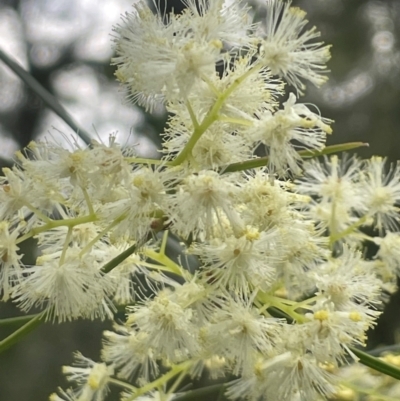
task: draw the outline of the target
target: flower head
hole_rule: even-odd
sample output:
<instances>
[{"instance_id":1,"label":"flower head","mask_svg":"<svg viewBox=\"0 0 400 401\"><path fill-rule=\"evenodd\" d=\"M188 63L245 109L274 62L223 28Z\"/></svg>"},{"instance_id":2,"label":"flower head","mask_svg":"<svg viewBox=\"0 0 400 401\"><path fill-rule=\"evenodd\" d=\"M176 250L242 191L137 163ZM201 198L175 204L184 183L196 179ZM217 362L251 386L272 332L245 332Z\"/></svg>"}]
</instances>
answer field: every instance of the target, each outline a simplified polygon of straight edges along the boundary
<instances>
[{"instance_id":1,"label":"flower head","mask_svg":"<svg viewBox=\"0 0 400 401\"><path fill-rule=\"evenodd\" d=\"M318 86L326 81L326 76L321 75L327 71L325 64L330 58L329 46L323 46L322 42L308 42L320 36L315 27L308 30L303 30L308 21L305 18L306 13L296 7L291 7L291 1L268 0L266 6L267 18L263 27L265 30L265 38L261 42L261 57L264 63L270 68L272 73L278 75L294 86L299 94L306 88L302 81L307 80Z\"/></svg>"},{"instance_id":2,"label":"flower head","mask_svg":"<svg viewBox=\"0 0 400 401\"><path fill-rule=\"evenodd\" d=\"M212 1L209 6L205 0L198 2L187 0L187 9L179 16L172 14L166 15L158 8L155 15L143 0L134 5L135 11L124 16L123 23L115 28L116 33L115 37L117 56L113 61L118 67L116 75L119 80L127 86L133 100L150 109L159 101L186 98L190 92L194 82L213 73L216 64L222 57L224 42L241 43L247 35L239 35L251 27L246 8L240 6L240 2L235 2L227 7L222 0Z\"/></svg>"},{"instance_id":3,"label":"flower head","mask_svg":"<svg viewBox=\"0 0 400 401\"><path fill-rule=\"evenodd\" d=\"M280 174L284 174L288 167L293 174L298 175L301 171L298 165L301 160L301 157L296 149L322 150L325 146L326 134L331 132L329 125L331 121L323 118L311 111L305 104L297 103L295 95L291 93L288 100L284 104L284 108L273 113L267 110L259 115L254 127L249 130L249 134L253 138L254 142L266 145L266 149L269 157L269 165Z\"/></svg>"},{"instance_id":4,"label":"flower head","mask_svg":"<svg viewBox=\"0 0 400 401\"><path fill-rule=\"evenodd\" d=\"M75 366L63 366L63 372L67 377L67 381L75 383L76 387L72 390L60 393L69 401L69 397L76 397L76 400L85 401L103 401L108 392L108 380L114 372L113 366L108 366L104 363L96 363L79 353L75 353ZM52 400L58 400L57 396L53 396ZM75 400L75 398L71 398L71 400Z\"/></svg>"},{"instance_id":5,"label":"flower head","mask_svg":"<svg viewBox=\"0 0 400 401\"><path fill-rule=\"evenodd\" d=\"M79 250L74 250L67 253L66 258L60 258L60 253L47 254L38 258L37 265L25 269L25 274L23 278L15 289L15 297L21 308L27 311L36 306L45 306L46 313L49 318L61 322L72 320L80 317L93 318L104 318L111 315L108 296L112 289L108 281L103 279L102 275L92 255L87 254L82 257L79 256Z\"/></svg>"},{"instance_id":6,"label":"flower head","mask_svg":"<svg viewBox=\"0 0 400 401\"><path fill-rule=\"evenodd\" d=\"M362 192L365 203L365 207L368 212L374 219L374 225L381 233L385 230L390 230L394 231L399 228L400 220L399 214L400 198L400 164L390 166L389 170L385 172L386 159L375 156L365 162L365 168L362 183Z\"/></svg>"}]
</instances>

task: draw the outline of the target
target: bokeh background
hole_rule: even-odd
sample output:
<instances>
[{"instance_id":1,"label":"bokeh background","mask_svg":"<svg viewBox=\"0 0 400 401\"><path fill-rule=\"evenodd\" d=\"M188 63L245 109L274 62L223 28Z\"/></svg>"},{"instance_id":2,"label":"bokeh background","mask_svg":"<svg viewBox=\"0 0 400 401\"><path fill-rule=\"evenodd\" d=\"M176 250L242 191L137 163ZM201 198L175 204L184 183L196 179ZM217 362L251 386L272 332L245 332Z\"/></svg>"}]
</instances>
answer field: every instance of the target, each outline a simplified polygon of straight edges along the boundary
<instances>
[{"instance_id":1,"label":"bokeh background","mask_svg":"<svg viewBox=\"0 0 400 401\"><path fill-rule=\"evenodd\" d=\"M159 135L167 118L162 110L151 116L136 106L125 103L113 75L114 69L109 63L113 53L111 44L112 26L118 23L120 14L130 9L134 0L0 0L0 48L14 58L25 68L47 89L57 97L77 122L94 137L106 141L109 134L117 132L119 143L135 144L140 155L157 158L159 143ZM329 138L329 144L358 141L368 142L369 146L356 151L362 156L385 155L391 162L400 159L400 0L293 0L293 4L307 10L310 26L316 25L322 34L322 40L333 45L329 81L322 89L310 88L303 100L317 105L323 116L335 119L334 135ZM65 388L66 384L61 374L61 365L72 363L72 351L79 350L88 357L98 360L102 329L111 327L111 322L76 322L55 326L44 324L18 344L0 355L0 401L44 401L59 385ZM59 142L63 142L63 135L74 135L73 131L58 117L0 61L0 167L12 165L13 152L25 146L33 139L54 138ZM397 333L400 317L400 296L393 296L375 330L371 333L369 347L398 342ZM15 316L19 313L12 305L1 303L0 318ZM27 264L32 258L33 248L27 243L25 251ZM179 1L170 0L167 6L179 10L182 6ZM0 328L0 340L11 331ZM252 4L262 4L262 0L256 0Z\"/></svg>"}]
</instances>

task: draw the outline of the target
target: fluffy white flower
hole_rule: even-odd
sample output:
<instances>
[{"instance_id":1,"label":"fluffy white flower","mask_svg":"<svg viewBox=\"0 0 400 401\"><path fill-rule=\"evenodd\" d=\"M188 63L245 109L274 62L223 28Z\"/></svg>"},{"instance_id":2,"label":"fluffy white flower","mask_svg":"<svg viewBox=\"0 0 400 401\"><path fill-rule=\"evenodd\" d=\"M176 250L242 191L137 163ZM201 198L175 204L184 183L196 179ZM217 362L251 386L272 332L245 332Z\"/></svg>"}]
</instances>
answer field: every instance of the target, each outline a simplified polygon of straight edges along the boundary
<instances>
[{"instance_id":1,"label":"fluffy white flower","mask_svg":"<svg viewBox=\"0 0 400 401\"><path fill-rule=\"evenodd\" d=\"M22 255L18 254L19 248L16 242L19 233L19 229L10 230L10 224L6 221L0 221L0 290L1 300L6 301L9 299L13 285L19 282L22 274L21 261Z\"/></svg>"},{"instance_id":2,"label":"fluffy white flower","mask_svg":"<svg viewBox=\"0 0 400 401\"><path fill-rule=\"evenodd\" d=\"M375 244L379 245L379 249L375 257L383 261L386 267L389 271L394 272L400 275L400 234L396 232L387 232L384 238L378 237L374 237L373 240Z\"/></svg>"},{"instance_id":3,"label":"fluffy white flower","mask_svg":"<svg viewBox=\"0 0 400 401\"><path fill-rule=\"evenodd\" d=\"M291 220L286 220L280 227L279 232L282 238L282 242L281 257L282 261L278 266L277 276L282 279L288 294L291 299L295 299L307 292L311 293L315 286L315 278L309 273L314 271L318 272L321 264L326 261L330 254L328 247L328 239L319 232L312 221L303 220L303 216L299 213L291 213Z\"/></svg>"},{"instance_id":4,"label":"fluffy white flower","mask_svg":"<svg viewBox=\"0 0 400 401\"><path fill-rule=\"evenodd\" d=\"M309 206L309 215L313 219L329 229L330 233L334 235L343 231L358 219L356 214L363 214L365 211L365 198L360 187L360 176L362 173L362 164L356 157L340 159L335 155L328 158L326 157L323 162L315 159L311 161L304 163L304 176L296 180L297 188L298 193L309 195L315 197L315 201L311 202ZM351 239L351 232L349 237L344 238L347 240Z\"/></svg>"},{"instance_id":5,"label":"fluffy white flower","mask_svg":"<svg viewBox=\"0 0 400 401\"><path fill-rule=\"evenodd\" d=\"M112 316L108 294L113 290L108 281L104 279L93 256L86 254L80 257L79 249L69 250L61 261L59 253L43 255L37 259L37 265L25 269L23 278L15 290L16 301L23 310L28 311L34 306L45 307L45 312L48 318L61 322L68 321L81 317L86 318L103 318Z\"/></svg>"},{"instance_id":6,"label":"fluffy white flower","mask_svg":"<svg viewBox=\"0 0 400 401\"><path fill-rule=\"evenodd\" d=\"M123 239L130 238L134 240L141 240L150 232L152 224L158 214L167 208L166 195L169 177L168 172L158 170L154 170L149 167L141 167L132 172L126 180L119 185L119 198L104 205L98 213L100 218L104 225L112 224L112 239Z\"/></svg>"},{"instance_id":7,"label":"fluffy white flower","mask_svg":"<svg viewBox=\"0 0 400 401\"><path fill-rule=\"evenodd\" d=\"M209 77L207 81L198 82L193 89L193 94L188 98L195 109L204 114L209 110L220 97L227 93L229 93L221 107L220 114L224 119L231 122L233 127L235 127L235 119L238 119L237 129L248 120L251 121L251 116L264 110L274 111L278 106L278 98L284 94L284 83L278 78L274 78L268 68L262 67L255 60L257 54L254 50L244 55L232 60L232 57L225 57L223 67L221 74L215 73Z\"/></svg>"},{"instance_id":8,"label":"fluffy white flower","mask_svg":"<svg viewBox=\"0 0 400 401\"><path fill-rule=\"evenodd\" d=\"M115 28L117 36L115 40L116 44L117 57L113 60L118 66L116 77L127 86L133 100L150 109L159 101L165 97L169 100L184 98L189 94L192 86L195 81L213 73L216 64L222 57L223 42L242 42L246 35L240 35L251 28L246 8L241 7L239 2L235 2L225 7L223 0L214 1L209 4L204 0L197 2L190 0L186 2L187 8L179 17L173 14L163 15L163 11L158 8L155 15L143 0L135 5L135 11L124 16L123 23Z\"/></svg>"},{"instance_id":9,"label":"fluffy white flower","mask_svg":"<svg viewBox=\"0 0 400 401\"><path fill-rule=\"evenodd\" d=\"M63 394L68 395L75 395L77 400L82 401L103 401L108 392L108 381L114 372L113 366L108 366L103 363L96 363L79 353L75 353L75 362L74 366L63 366L63 373L67 376L67 380L74 383L76 387L74 388L73 392Z\"/></svg>"},{"instance_id":10,"label":"fluffy white flower","mask_svg":"<svg viewBox=\"0 0 400 401\"><path fill-rule=\"evenodd\" d=\"M174 207L171 213L171 218L178 233L185 237L191 234L195 237L199 235L206 236L210 236L216 229L215 225L222 226L221 221L225 215L235 233L243 230L243 223L235 206L235 202L238 192L238 188L234 180L240 178L238 174L227 174L222 176L213 171L201 171L198 173L189 174L176 189L176 193L173 198L174 200Z\"/></svg>"},{"instance_id":11,"label":"fluffy white flower","mask_svg":"<svg viewBox=\"0 0 400 401\"><path fill-rule=\"evenodd\" d=\"M318 269L313 272L315 282L320 294L329 299L335 306L336 310L350 310L359 305L366 309L368 305L376 305L380 303L380 293L381 281L367 267L360 252L344 247L342 255L336 258L331 258L324 264L320 265Z\"/></svg>"},{"instance_id":12,"label":"fluffy white flower","mask_svg":"<svg viewBox=\"0 0 400 401\"><path fill-rule=\"evenodd\" d=\"M146 334L145 346L153 350L155 359L162 359L174 362L182 361L192 355L196 354L199 346L197 336L198 329L193 322L193 310L190 308L185 308L179 304L171 291L166 289L161 291L152 299L147 300L144 304L127 308L128 314L127 324Z\"/></svg>"},{"instance_id":13,"label":"fluffy white flower","mask_svg":"<svg viewBox=\"0 0 400 401\"><path fill-rule=\"evenodd\" d=\"M379 316L380 312L354 306L353 310L343 311L334 310L334 305L326 301L320 301L313 308L313 313L306 314L310 321L302 325L293 331L290 336L292 347L302 347L306 350L310 351L315 358L320 362L329 362L336 365L340 362L344 362L344 357L346 352L352 355L349 346L365 346L366 336L367 330L375 325L374 321Z\"/></svg>"},{"instance_id":14,"label":"fluffy white flower","mask_svg":"<svg viewBox=\"0 0 400 401\"><path fill-rule=\"evenodd\" d=\"M220 294L216 292L206 284L202 283L196 274L192 280L184 283L184 284L175 286L174 297L180 305L186 308L190 307L193 311L195 320L199 326L200 326L209 319L211 314L214 309L216 304L220 301Z\"/></svg>"},{"instance_id":15,"label":"fluffy white flower","mask_svg":"<svg viewBox=\"0 0 400 401\"><path fill-rule=\"evenodd\" d=\"M234 366L232 371L234 375L245 374L250 370L256 361L259 354L267 355L271 353L281 333L279 324L277 320L273 318L268 318L258 313L256 309L251 307L251 304L243 305L242 301L235 302L232 298L214 312L210 318L211 324L207 327L209 345L215 354L224 357Z\"/></svg>"},{"instance_id":16,"label":"fluffy white flower","mask_svg":"<svg viewBox=\"0 0 400 401\"><path fill-rule=\"evenodd\" d=\"M323 46L323 42L309 42L321 35L314 27L309 30L304 29L308 21L305 18L306 13L296 7L291 7L291 1L272 0L268 0L266 6L266 20L263 26L265 33L265 39L261 41L261 57L264 63L270 68L272 73L280 76L295 87L298 93L302 93L305 87L303 80L307 80L318 86L325 82L327 78L323 74L327 72L326 63L330 58L329 46Z\"/></svg>"},{"instance_id":17,"label":"fluffy white flower","mask_svg":"<svg viewBox=\"0 0 400 401\"><path fill-rule=\"evenodd\" d=\"M291 192L294 187L292 183L276 179L273 174L269 173L263 169L259 169L245 174L246 181L239 183L241 189L240 194L240 201L243 203L241 212L241 216L245 219L246 224L255 226L264 231L270 227L291 227L293 220L293 214L294 209L309 201L309 197L296 194Z\"/></svg>"},{"instance_id":18,"label":"fluffy white flower","mask_svg":"<svg viewBox=\"0 0 400 401\"><path fill-rule=\"evenodd\" d=\"M398 229L400 221L399 213L400 209L400 164L392 165L388 171L385 171L386 159L375 156L365 162L365 170L363 170L363 177L361 190L365 203L366 210L374 219L374 226L382 233L383 230L390 230L394 231Z\"/></svg>"},{"instance_id":19,"label":"fluffy white flower","mask_svg":"<svg viewBox=\"0 0 400 401\"><path fill-rule=\"evenodd\" d=\"M31 181L26 177L22 171L16 168L12 170L8 168L4 168L2 169L4 176L0 177L0 220L11 220L16 213L22 209L26 209L25 205L30 197L30 190L33 186Z\"/></svg>"},{"instance_id":20,"label":"fluffy white flower","mask_svg":"<svg viewBox=\"0 0 400 401\"><path fill-rule=\"evenodd\" d=\"M26 175L35 183L32 196L35 200L34 205L52 211L53 205L59 203L64 204L71 196L76 197L79 202L82 198L82 191L86 191L90 196L92 202L96 200L104 201L109 198L116 183L126 179L132 169L124 159L123 149L116 141L115 135L110 135L108 145L92 140L92 147L81 148L77 143L70 143L70 149L66 149L56 143L46 142L31 142L26 150L27 156L19 151L17 155Z\"/></svg>"},{"instance_id":21,"label":"fluffy white flower","mask_svg":"<svg viewBox=\"0 0 400 401\"><path fill-rule=\"evenodd\" d=\"M242 236L238 238L231 236L223 238L217 238L207 243L194 243L188 252L198 255L203 263L203 277L211 285L223 290L231 291L240 296L249 296L250 292L255 288L261 289L267 291L271 286L275 279L276 271L276 266L280 261L276 255L279 255L280 239L279 235L276 230L272 230L265 232L259 232L256 228L248 227Z\"/></svg>"},{"instance_id":22,"label":"fluffy white flower","mask_svg":"<svg viewBox=\"0 0 400 401\"><path fill-rule=\"evenodd\" d=\"M256 143L261 143L266 145L269 161L269 165L275 169L279 174L284 174L288 167L292 173L296 175L300 174L301 170L298 165L302 158L295 149L322 150L325 146L326 134L331 132L329 125L331 121L323 118L311 111L305 104L297 103L295 95L291 93L288 99L284 104L284 108L273 113L268 110L258 115L258 120L254 120L254 127L249 129L248 133Z\"/></svg>"},{"instance_id":23,"label":"fluffy white flower","mask_svg":"<svg viewBox=\"0 0 400 401\"><path fill-rule=\"evenodd\" d=\"M41 176L53 183L62 180L65 187L64 181L66 181L72 186L79 185L85 187L87 186L89 178L88 176L94 167L91 160L89 161L90 148L82 148L76 143L70 144L72 149L69 150L55 143L45 142L31 142L27 148L27 156L23 155L21 151L17 154L22 166L30 176L37 177Z\"/></svg>"},{"instance_id":24,"label":"fluffy white flower","mask_svg":"<svg viewBox=\"0 0 400 401\"><path fill-rule=\"evenodd\" d=\"M115 331L106 331L103 333L104 339L102 353L102 359L107 363L112 364L118 372L118 377L126 379L131 379L134 374L138 372L139 381L149 382L158 372L158 366L153 356L152 349L148 347L148 334L144 332L138 332L127 327L123 326L114 326Z\"/></svg>"},{"instance_id":25,"label":"fluffy white flower","mask_svg":"<svg viewBox=\"0 0 400 401\"><path fill-rule=\"evenodd\" d=\"M245 375L238 379L230 383L226 394L233 399L242 399L242 397L252 401L273 399L283 401L289 401L298 400L305 401L318 399L318 395L325 397L334 393L335 389L335 377L321 367L312 355L308 354L303 354L294 351L293 353L289 352L285 352L268 359L261 359L254 364L252 373Z\"/></svg>"},{"instance_id":26,"label":"fluffy white flower","mask_svg":"<svg viewBox=\"0 0 400 401\"><path fill-rule=\"evenodd\" d=\"M70 229L66 226L55 227L46 231L39 233L37 237L40 251L44 254L54 254L62 251L66 240L68 241L70 246L76 248L80 248L82 249L97 237L101 231L101 227L93 223L84 223L75 226ZM97 247L102 247L102 242L97 242L93 245ZM67 218L72 218L72 216L64 216Z\"/></svg>"}]
</instances>

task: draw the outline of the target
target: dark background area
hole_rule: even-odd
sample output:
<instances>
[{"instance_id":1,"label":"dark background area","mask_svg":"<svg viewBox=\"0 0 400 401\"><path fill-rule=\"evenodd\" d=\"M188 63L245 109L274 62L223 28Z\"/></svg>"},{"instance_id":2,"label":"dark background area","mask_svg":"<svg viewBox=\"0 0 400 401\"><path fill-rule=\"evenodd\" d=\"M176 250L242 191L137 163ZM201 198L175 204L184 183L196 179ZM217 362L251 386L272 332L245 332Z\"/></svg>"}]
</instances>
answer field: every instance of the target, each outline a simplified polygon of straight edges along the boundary
<instances>
[{"instance_id":1,"label":"dark background area","mask_svg":"<svg viewBox=\"0 0 400 401\"><path fill-rule=\"evenodd\" d=\"M46 88L58 98L78 123L94 136L106 140L109 133L118 131L119 142L136 144L139 154L156 157L159 144L158 135L165 121L165 114L161 111L155 116L147 115L138 107L124 103L109 64L111 55L111 26L119 22L119 14L131 9L132 0L68 0L0 0L0 48L15 58ZM329 82L320 89L310 87L303 101L318 105L322 115L335 120L334 132L327 144L358 141L368 142L370 146L356 151L362 156L383 155L394 161L400 158L400 0L375 1L319 0L294 0L293 5L306 9L311 26L316 25L322 34L322 40L333 45ZM98 360L102 329L111 327L111 322L78 322L59 325L43 324L20 343L0 355L0 401L44 401L59 385L65 388L66 384L61 374L61 365L71 364L73 351L79 350L88 357ZM73 135L72 131L55 114L44 107L41 100L33 93L0 61L0 166L11 165L13 152L25 146L32 140L51 136L62 142L62 134ZM370 347L399 342L396 334L400 317L400 296L394 295L377 327L370 337ZM0 307L0 318L15 316L19 312L11 305L2 303ZM27 246L26 263L32 262L34 249ZM170 0L169 5L179 9L179 2ZM0 328L0 340L9 333Z\"/></svg>"}]
</instances>

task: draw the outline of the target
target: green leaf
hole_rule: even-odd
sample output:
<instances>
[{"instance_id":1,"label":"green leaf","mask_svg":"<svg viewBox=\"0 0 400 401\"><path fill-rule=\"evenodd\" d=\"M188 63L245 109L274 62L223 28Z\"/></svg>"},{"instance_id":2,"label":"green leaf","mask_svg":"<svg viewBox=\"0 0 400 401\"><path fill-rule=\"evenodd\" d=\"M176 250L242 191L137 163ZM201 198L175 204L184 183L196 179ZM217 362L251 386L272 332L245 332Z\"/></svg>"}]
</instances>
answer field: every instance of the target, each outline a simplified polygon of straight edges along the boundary
<instances>
[{"instance_id":1,"label":"green leaf","mask_svg":"<svg viewBox=\"0 0 400 401\"><path fill-rule=\"evenodd\" d=\"M131 255L138 249L138 244L135 243L135 244L131 246L104 265L101 269L102 272L106 274L108 273L121 263Z\"/></svg>"},{"instance_id":2,"label":"green leaf","mask_svg":"<svg viewBox=\"0 0 400 401\"><path fill-rule=\"evenodd\" d=\"M21 327L15 331L10 335L1 341L0 342L0 353L6 350L24 338L28 334L41 324L43 322L41 313L32 318L26 323Z\"/></svg>"},{"instance_id":3,"label":"green leaf","mask_svg":"<svg viewBox=\"0 0 400 401\"><path fill-rule=\"evenodd\" d=\"M396 379L400 381L400 369L392 365L385 362L380 359L358 349L353 347L349 347L350 351L358 357L360 363L373 369Z\"/></svg>"},{"instance_id":4,"label":"green leaf","mask_svg":"<svg viewBox=\"0 0 400 401\"><path fill-rule=\"evenodd\" d=\"M39 315L35 314L30 314L32 315L27 315L15 317L7 318L0 319L0 327L14 326L15 325L20 326L26 323L33 318Z\"/></svg>"},{"instance_id":5,"label":"green leaf","mask_svg":"<svg viewBox=\"0 0 400 401\"><path fill-rule=\"evenodd\" d=\"M42 86L30 73L25 70L15 61L0 49L0 58L24 83L42 99L45 104L69 125L86 144L91 144L91 137L86 131L79 127L73 119L55 97Z\"/></svg>"},{"instance_id":6,"label":"green leaf","mask_svg":"<svg viewBox=\"0 0 400 401\"><path fill-rule=\"evenodd\" d=\"M349 142L351 143L346 143L334 145L326 146L323 150L319 151L304 150L300 151L299 152L299 156L300 154L302 158L309 158L318 157L324 155L333 154L342 152L354 149L361 147L368 147L369 145L368 143L358 142Z\"/></svg>"},{"instance_id":7,"label":"green leaf","mask_svg":"<svg viewBox=\"0 0 400 401\"><path fill-rule=\"evenodd\" d=\"M303 150L298 152L302 158L311 158L331 154L342 152L369 145L367 143L359 142L350 142L352 143L347 143L335 145L327 146L323 150L319 151ZM268 163L269 157L261 157L259 158L253 159L242 162L234 163L227 166L221 169L221 173L227 173L232 172L243 171L255 168L266 166Z\"/></svg>"}]
</instances>

